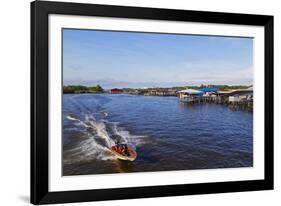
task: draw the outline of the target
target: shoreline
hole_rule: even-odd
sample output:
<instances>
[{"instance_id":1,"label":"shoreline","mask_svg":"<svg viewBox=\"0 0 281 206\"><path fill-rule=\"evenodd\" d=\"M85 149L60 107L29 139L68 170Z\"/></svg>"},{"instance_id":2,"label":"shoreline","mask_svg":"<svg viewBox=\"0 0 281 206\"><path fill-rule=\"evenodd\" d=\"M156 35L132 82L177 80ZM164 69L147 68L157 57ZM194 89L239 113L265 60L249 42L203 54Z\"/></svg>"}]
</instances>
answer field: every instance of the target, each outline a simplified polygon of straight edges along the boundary
<instances>
[{"instance_id":1,"label":"shoreline","mask_svg":"<svg viewBox=\"0 0 281 206\"><path fill-rule=\"evenodd\" d=\"M114 94L105 92L101 93L93 93L90 92L86 93L63 93L63 95L76 95L74 94L81 95L90 95L88 94L100 95L104 94L105 95L115 96L122 95L136 96L151 97L174 97L178 99L178 102L182 104L182 105L191 106L196 105L213 104L222 105L230 108L234 110L238 110L242 111L253 112L254 103L252 102L234 102L222 101L218 101L214 99L205 100L201 101L185 102L180 100L179 97L180 96L172 96L164 95L166 96L156 95L150 95L134 94L126 93Z\"/></svg>"}]
</instances>

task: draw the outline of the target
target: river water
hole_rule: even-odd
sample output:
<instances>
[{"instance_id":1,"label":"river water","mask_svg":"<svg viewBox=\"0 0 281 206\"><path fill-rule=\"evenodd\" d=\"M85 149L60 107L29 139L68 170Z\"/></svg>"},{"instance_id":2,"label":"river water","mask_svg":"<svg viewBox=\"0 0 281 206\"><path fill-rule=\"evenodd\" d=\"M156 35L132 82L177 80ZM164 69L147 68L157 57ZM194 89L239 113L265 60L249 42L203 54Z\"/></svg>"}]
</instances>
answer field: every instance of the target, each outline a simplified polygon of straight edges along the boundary
<instances>
[{"instance_id":1,"label":"river water","mask_svg":"<svg viewBox=\"0 0 281 206\"><path fill-rule=\"evenodd\" d=\"M253 167L253 113L240 110L234 110L224 105L208 103L189 105L180 103L176 97L143 96L120 94L64 94L63 99L63 175L103 174L110 173L179 170L224 168ZM131 145L136 149L138 156L134 162L121 161L116 159L109 149L117 139Z\"/></svg>"}]
</instances>

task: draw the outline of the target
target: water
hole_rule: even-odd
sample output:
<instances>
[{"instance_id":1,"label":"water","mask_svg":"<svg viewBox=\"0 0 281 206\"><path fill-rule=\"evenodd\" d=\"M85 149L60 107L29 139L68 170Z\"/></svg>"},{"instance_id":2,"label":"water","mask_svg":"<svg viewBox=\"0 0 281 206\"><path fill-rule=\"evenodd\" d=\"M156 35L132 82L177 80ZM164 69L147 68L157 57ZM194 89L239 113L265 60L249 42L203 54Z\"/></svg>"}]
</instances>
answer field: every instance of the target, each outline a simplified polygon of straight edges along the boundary
<instances>
[{"instance_id":1,"label":"water","mask_svg":"<svg viewBox=\"0 0 281 206\"><path fill-rule=\"evenodd\" d=\"M234 110L224 105L206 103L206 104L189 105L181 104L176 97L139 96L120 94L65 94L63 98L63 175L103 174L110 173L179 170L226 168L249 167L253 166L253 113L239 110ZM131 145L136 149L138 156L134 162L121 161L116 159L109 149L117 139Z\"/></svg>"}]
</instances>

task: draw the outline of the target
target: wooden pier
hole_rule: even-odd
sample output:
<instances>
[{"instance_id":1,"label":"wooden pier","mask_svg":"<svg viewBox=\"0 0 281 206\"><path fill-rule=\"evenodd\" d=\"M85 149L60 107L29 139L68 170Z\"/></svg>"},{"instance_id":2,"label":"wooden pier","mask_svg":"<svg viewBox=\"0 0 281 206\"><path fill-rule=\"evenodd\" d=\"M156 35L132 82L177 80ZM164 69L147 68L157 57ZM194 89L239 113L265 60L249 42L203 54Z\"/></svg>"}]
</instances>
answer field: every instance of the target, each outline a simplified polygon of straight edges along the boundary
<instances>
[{"instance_id":1,"label":"wooden pier","mask_svg":"<svg viewBox=\"0 0 281 206\"><path fill-rule=\"evenodd\" d=\"M203 103L207 103L222 104L228 106L232 109L236 110L240 109L250 111L254 110L253 109L253 100L251 99L247 100L233 101L229 101L229 98L218 96L193 96L195 97L182 98L178 99L181 100L179 101L185 104L191 104L189 105Z\"/></svg>"}]
</instances>

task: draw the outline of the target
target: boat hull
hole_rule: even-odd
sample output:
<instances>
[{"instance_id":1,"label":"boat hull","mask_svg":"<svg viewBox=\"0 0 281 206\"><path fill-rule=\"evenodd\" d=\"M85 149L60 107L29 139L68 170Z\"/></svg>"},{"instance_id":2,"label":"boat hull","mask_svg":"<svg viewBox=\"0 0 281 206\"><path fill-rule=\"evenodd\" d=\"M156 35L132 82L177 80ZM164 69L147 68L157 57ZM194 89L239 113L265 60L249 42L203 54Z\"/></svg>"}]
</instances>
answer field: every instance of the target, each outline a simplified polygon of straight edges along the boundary
<instances>
[{"instance_id":1,"label":"boat hull","mask_svg":"<svg viewBox=\"0 0 281 206\"><path fill-rule=\"evenodd\" d=\"M111 151L117 158L118 159L128 161L133 161L137 158L137 154L133 149L132 147L128 146L128 150L129 156L123 155L119 153L116 151L116 147L114 145L111 149Z\"/></svg>"}]
</instances>

